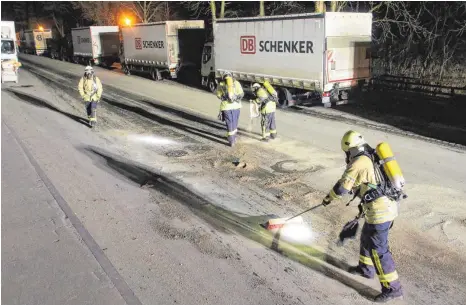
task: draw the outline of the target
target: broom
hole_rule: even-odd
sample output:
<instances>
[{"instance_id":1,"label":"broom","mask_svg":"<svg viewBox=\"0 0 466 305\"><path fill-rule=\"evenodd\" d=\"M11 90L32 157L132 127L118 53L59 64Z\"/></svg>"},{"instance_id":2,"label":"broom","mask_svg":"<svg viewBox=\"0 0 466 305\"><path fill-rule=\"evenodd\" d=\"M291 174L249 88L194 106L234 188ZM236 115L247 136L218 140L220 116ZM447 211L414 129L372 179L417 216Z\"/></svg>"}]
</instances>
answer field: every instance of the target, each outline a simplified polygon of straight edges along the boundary
<instances>
[{"instance_id":1,"label":"broom","mask_svg":"<svg viewBox=\"0 0 466 305\"><path fill-rule=\"evenodd\" d=\"M322 203L320 204L312 207L296 215L289 218L279 218L271 219L260 225L263 227L267 230L281 229L282 227L290 221L293 220L291 223L304 223L304 222L303 218L299 215L301 215L308 212L313 210L323 205Z\"/></svg>"}]
</instances>

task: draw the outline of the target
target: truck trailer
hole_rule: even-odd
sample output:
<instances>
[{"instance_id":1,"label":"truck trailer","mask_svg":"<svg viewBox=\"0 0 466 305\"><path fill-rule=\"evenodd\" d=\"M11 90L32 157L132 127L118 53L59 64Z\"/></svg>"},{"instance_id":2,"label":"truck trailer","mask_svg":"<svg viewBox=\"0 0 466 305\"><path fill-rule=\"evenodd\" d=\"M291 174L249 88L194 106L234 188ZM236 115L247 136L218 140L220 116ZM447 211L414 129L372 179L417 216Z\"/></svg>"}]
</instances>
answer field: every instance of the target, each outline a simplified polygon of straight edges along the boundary
<instances>
[{"instance_id":1,"label":"truck trailer","mask_svg":"<svg viewBox=\"0 0 466 305\"><path fill-rule=\"evenodd\" d=\"M326 107L330 107L331 102L348 98L348 93L360 90L370 80L370 52L372 25L372 13L310 13L293 15L226 19L218 19L214 26L214 41L205 45L202 56L202 84L211 90L215 90L216 85L225 72L230 71L236 79L248 88L252 83L268 81L278 89L280 104L285 107L296 104L299 99L317 96Z\"/></svg>"},{"instance_id":2,"label":"truck trailer","mask_svg":"<svg viewBox=\"0 0 466 305\"><path fill-rule=\"evenodd\" d=\"M45 29L41 30L35 29L33 30L25 30L23 38L22 48L21 48L24 53L38 55L46 55L47 51L47 45L46 40L52 38L52 29Z\"/></svg>"},{"instance_id":3,"label":"truck trailer","mask_svg":"<svg viewBox=\"0 0 466 305\"><path fill-rule=\"evenodd\" d=\"M119 26L91 26L89 27L73 28L72 31L73 61L76 63L95 65L100 65L109 67L119 60L119 49L120 45L119 32Z\"/></svg>"},{"instance_id":4,"label":"truck trailer","mask_svg":"<svg viewBox=\"0 0 466 305\"><path fill-rule=\"evenodd\" d=\"M168 74L172 78L178 78L179 74L184 68L189 69L197 66L197 76L200 72L200 65L203 47L205 39L204 21L200 20L184 20L180 21L167 21L144 24L136 24L131 26L123 27L122 32L123 41L121 63L124 71L128 76L133 72L137 72L148 73L154 80L158 80L162 79L164 74Z\"/></svg>"}]
</instances>

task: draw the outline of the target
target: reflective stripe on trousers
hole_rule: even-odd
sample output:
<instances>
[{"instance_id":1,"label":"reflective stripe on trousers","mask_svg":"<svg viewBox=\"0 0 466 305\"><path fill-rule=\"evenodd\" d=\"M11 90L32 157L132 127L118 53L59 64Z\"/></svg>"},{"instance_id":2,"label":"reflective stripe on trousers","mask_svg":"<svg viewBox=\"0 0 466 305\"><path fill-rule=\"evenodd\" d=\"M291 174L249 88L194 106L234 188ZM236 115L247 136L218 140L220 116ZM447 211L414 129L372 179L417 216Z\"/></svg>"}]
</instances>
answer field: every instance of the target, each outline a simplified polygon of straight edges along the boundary
<instances>
[{"instance_id":1,"label":"reflective stripe on trousers","mask_svg":"<svg viewBox=\"0 0 466 305\"><path fill-rule=\"evenodd\" d=\"M272 113L262 114L261 116L261 120L262 138L266 138L270 136L271 138L275 138L277 131L276 132L275 116L275 112L270 112Z\"/></svg>"},{"instance_id":2,"label":"reflective stripe on trousers","mask_svg":"<svg viewBox=\"0 0 466 305\"><path fill-rule=\"evenodd\" d=\"M93 101L91 102L87 102L86 104L86 108L89 121L96 121L96 114L97 102Z\"/></svg>"},{"instance_id":3,"label":"reflective stripe on trousers","mask_svg":"<svg viewBox=\"0 0 466 305\"><path fill-rule=\"evenodd\" d=\"M376 272L382 287L382 292L389 292L389 291L401 289L401 286L395 266L392 255L389 249L388 238L389 230L392 223L391 221L380 224L370 224L366 222L363 227L361 235L361 240L359 266L365 275L373 278Z\"/></svg>"},{"instance_id":4,"label":"reflective stripe on trousers","mask_svg":"<svg viewBox=\"0 0 466 305\"><path fill-rule=\"evenodd\" d=\"M232 144L234 143L236 139L236 135L238 131L237 129L238 127L240 113L240 109L234 109L232 110L227 110L223 111L222 110L227 129L227 135L228 141L231 145Z\"/></svg>"}]
</instances>

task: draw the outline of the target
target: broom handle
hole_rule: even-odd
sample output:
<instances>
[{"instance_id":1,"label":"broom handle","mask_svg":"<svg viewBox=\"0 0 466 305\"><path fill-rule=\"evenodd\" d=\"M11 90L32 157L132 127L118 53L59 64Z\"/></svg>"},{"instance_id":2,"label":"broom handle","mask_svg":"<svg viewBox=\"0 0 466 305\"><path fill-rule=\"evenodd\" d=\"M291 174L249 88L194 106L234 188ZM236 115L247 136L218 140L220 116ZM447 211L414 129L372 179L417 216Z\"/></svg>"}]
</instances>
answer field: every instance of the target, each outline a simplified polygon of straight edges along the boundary
<instances>
[{"instance_id":1,"label":"broom handle","mask_svg":"<svg viewBox=\"0 0 466 305\"><path fill-rule=\"evenodd\" d=\"M308 209L300 213L285 220L285 222L286 222L299 216L303 214L313 210L323 205L322 203L320 204L319 204Z\"/></svg>"}]
</instances>

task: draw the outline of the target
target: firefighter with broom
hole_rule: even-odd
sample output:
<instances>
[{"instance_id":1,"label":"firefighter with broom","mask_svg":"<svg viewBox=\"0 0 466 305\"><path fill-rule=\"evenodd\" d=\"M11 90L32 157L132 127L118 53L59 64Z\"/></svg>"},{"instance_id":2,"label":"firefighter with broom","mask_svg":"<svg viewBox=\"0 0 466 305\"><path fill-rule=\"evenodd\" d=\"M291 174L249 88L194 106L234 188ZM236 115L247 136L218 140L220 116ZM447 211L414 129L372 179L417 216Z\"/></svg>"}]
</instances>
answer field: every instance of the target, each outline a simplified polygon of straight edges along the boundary
<instances>
[{"instance_id":1,"label":"firefighter with broom","mask_svg":"<svg viewBox=\"0 0 466 305\"><path fill-rule=\"evenodd\" d=\"M390 173L381 176L379 167L387 167L394 159L390 149L386 143L379 144L376 150L372 149L365 141L362 135L354 131L347 131L341 141L341 148L345 152L347 167L341 178L335 185L324 199L322 205L326 206L336 199L340 199L344 195L354 191L361 199L361 211L360 215L364 215L365 221L362 229L360 249L359 264L349 268L348 272L367 278L372 278L377 274L382 287L381 294L375 297L374 302L383 303L396 299L403 299L403 293L392 255L389 249L388 240L389 230L398 214L398 205L397 198L389 189L395 184L382 177L392 178L396 176ZM390 156L380 157L379 150L388 148ZM402 178L398 165L396 164L399 174ZM382 159L385 163L378 163ZM403 179L401 187L405 184Z\"/></svg>"}]
</instances>

